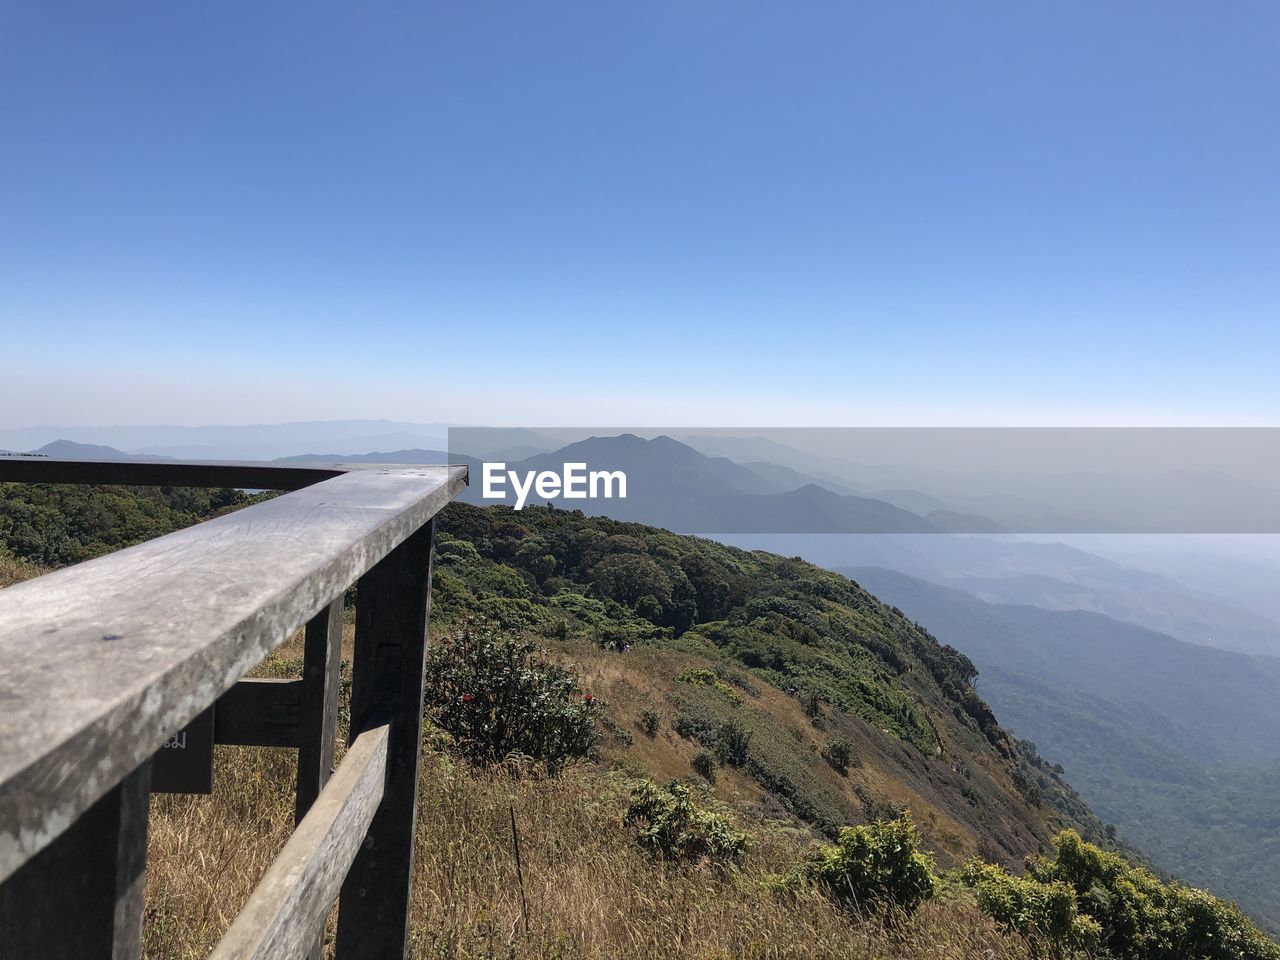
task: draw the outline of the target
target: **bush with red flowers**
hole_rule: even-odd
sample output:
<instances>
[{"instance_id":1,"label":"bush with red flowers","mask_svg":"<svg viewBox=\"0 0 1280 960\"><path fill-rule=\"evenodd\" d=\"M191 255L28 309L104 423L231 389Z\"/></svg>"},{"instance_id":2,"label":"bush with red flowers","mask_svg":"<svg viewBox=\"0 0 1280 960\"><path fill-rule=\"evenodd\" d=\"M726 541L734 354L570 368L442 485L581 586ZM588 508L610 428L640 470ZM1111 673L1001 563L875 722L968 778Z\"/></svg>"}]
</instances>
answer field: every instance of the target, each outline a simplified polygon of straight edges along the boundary
<instances>
[{"instance_id":1,"label":"bush with red flowers","mask_svg":"<svg viewBox=\"0 0 1280 960\"><path fill-rule=\"evenodd\" d=\"M514 756L542 762L552 774L569 761L588 755L597 742L596 722L601 713L599 701L589 692L581 691L576 675L541 656L533 644L476 620L432 642L427 659L424 703L428 718L452 736L461 754L474 763L498 763Z\"/></svg>"}]
</instances>

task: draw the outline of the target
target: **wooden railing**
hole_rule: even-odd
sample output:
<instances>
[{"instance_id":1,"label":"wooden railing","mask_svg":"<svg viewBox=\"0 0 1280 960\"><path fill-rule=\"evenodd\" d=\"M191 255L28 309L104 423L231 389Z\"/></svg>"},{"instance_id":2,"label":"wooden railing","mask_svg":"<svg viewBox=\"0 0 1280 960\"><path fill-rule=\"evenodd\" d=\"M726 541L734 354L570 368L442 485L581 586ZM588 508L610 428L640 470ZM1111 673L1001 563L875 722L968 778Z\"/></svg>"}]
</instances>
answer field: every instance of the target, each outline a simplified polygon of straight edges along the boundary
<instances>
[{"instance_id":1,"label":"wooden railing","mask_svg":"<svg viewBox=\"0 0 1280 960\"><path fill-rule=\"evenodd\" d=\"M318 957L326 915L338 901L337 958L400 958L406 946L435 515L468 482L464 467L284 468L260 464L118 463L0 457L0 481L261 488L293 491L257 505L0 591L0 956L5 960L135 958L141 951L148 814L153 755L213 707L213 739L224 744L283 746L297 748L296 829L214 951L217 959ZM358 581L349 746L334 772L344 592ZM283 681L245 679L245 674L294 632L305 626L303 676Z\"/></svg>"}]
</instances>

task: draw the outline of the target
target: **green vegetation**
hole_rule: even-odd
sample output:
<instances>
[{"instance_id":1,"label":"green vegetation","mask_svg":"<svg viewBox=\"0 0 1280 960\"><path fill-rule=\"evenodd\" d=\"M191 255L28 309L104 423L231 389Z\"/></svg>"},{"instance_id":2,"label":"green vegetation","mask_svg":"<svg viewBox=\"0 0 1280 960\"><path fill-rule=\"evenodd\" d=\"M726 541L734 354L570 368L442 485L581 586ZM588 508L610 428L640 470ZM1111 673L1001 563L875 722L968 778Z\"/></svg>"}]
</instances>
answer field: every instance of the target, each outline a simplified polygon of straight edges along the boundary
<instances>
[{"instance_id":1,"label":"green vegetation","mask_svg":"<svg viewBox=\"0 0 1280 960\"><path fill-rule=\"evenodd\" d=\"M715 754L708 750L702 749L695 753L691 760L691 766L696 772L709 782L714 783L716 772L719 762Z\"/></svg>"},{"instance_id":2,"label":"green vegetation","mask_svg":"<svg viewBox=\"0 0 1280 960\"><path fill-rule=\"evenodd\" d=\"M970 686L976 670L958 650L940 646L847 579L793 559L736 550L712 542L567 511L543 508L483 510L455 503L447 512L438 548L437 602L443 611L479 610L506 626L547 630L569 618L585 625L599 643L616 649L641 642L676 641L682 649L715 652L798 696L854 714L931 754L938 750L937 734L918 701L898 680L915 666L923 667L958 716L1008 751L1009 741ZM733 699L737 692L712 672L691 673L685 682L714 686Z\"/></svg>"},{"instance_id":3,"label":"green vegetation","mask_svg":"<svg viewBox=\"0 0 1280 960\"><path fill-rule=\"evenodd\" d=\"M661 788L647 780L634 787L630 804L624 818L624 823L637 828L636 839L639 845L669 861L692 864L705 859L717 864L729 864L741 858L747 847L746 835L733 829L727 817L699 808L694 802L689 787L676 781Z\"/></svg>"},{"instance_id":4,"label":"green vegetation","mask_svg":"<svg viewBox=\"0 0 1280 960\"><path fill-rule=\"evenodd\" d=\"M847 774L850 766L855 764L857 758L855 757L852 744L844 738L837 738L830 741L824 749L822 755L832 767L843 775Z\"/></svg>"},{"instance_id":5,"label":"green vegetation","mask_svg":"<svg viewBox=\"0 0 1280 960\"><path fill-rule=\"evenodd\" d=\"M823 846L812 859L784 881L785 886L808 882L817 883L831 897L847 904L859 912L891 908L909 912L935 895L937 888L932 859L919 849L919 837L910 818L905 816L897 820L841 829L837 844Z\"/></svg>"},{"instance_id":6,"label":"green vegetation","mask_svg":"<svg viewBox=\"0 0 1280 960\"><path fill-rule=\"evenodd\" d=\"M855 782L833 783L832 767L821 752L827 741L845 740L851 757L870 760L912 780L912 792L943 808L973 836L985 836L1010 859L1048 847L1054 829L1075 825L1101 841L1104 827L1051 769L1041 775L1044 814L1028 815L1024 792L1010 778L1023 763L1017 747L973 688L974 664L847 579L794 558L738 550L710 541L565 510L531 506L522 511L454 504L443 513L439 530L434 616L447 619L479 613L510 629L535 633L580 652L583 642L605 652L661 651L666 658L684 657L665 695L675 733L714 753L724 767L742 771L787 812L807 822L831 839L864 811L888 809L877 791ZM797 750L809 735L776 720L777 707L760 702L762 689L780 689L799 707L810 730L825 730L825 741ZM623 571L634 573L643 588L629 589Z\"/></svg>"},{"instance_id":7,"label":"green vegetation","mask_svg":"<svg viewBox=\"0 0 1280 960\"><path fill-rule=\"evenodd\" d=\"M130 487L0 483L0 543L15 557L38 565L60 566L79 562L177 530L271 495L250 496L239 490L171 487Z\"/></svg>"},{"instance_id":8,"label":"green vegetation","mask_svg":"<svg viewBox=\"0 0 1280 960\"><path fill-rule=\"evenodd\" d=\"M731 702L741 703L743 698L741 694L718 676L714 670L706 668L699 668L689 670L677 677L677 682L699 685L716 690Z\"/></svg>"},{"instance_id":9,"label":"green vegetation","mask_svg":"<svg viewBox=\"0 0 1280 960\"><path fill-rule=\"evenodd\" d=\"M653 738L657 735L661 722L661 716L659 712L651 707L646 707L641 711L640 718L641 728L648 737Z\"/></svg>"},{"instance_id":10,"label":"green vegetation","mask_svg":"<svg viewBox=\"0 0 1280 960\"><path fill-rule=\"evenodd\" d=\"M1055 958L1071 956L1078 951L1095 949L1101 937L1101 929L1094 919L1080 914L1075 889L1060 881L1042 882L1031 877L1014 876L999 867L973 860L959 874L960 882L974 891L979 908L1009 930L1023 936L1037 953Z\"/></svg>"},{"instance_id":11,"label":"green vegetation","mask_svg":"<svg viewBox=\"0 0 1280 960\"><path fill-rule=\"evenodd\" d=\"M919 838L910 817L841 830L839 843L822 847L815 856L780 881L783 890L811 883L858 910L912 911L950 882L972 891L978 907L1010 931L1023 935L1033 953L1057 958L1100 954L1121 960L1280 960L1280 946L1267 939L1235 906L1201 891L1166 882L1115 854L1083 841L1075 831L1064 831L1055 840L1056 858L1031 858L1024 878L975 859L943 881L934 875L932 860L919 849Z\"/></svg>"},{"instance_id":12,"label":"green vegetation","mask_svg":"<svg viewBox=\"0 0 1280 960\"><path fill-rule=\"evenodd\" d=\"M1030 861L1027 868L1032 878L1042 883L1062 883L1074 890L1079 910L1097 923L1101 931L1101 943L1110 955L1125 960L1180 960L1193 957L1205 960L1280 960L1280 947L1263 936L1235 906L1198 890L1163 882L1145 869L1131 865L1124 858L1083 841L1075 832L1066 831L1056 839L1057 857Z\"/></svg>"},{"instance_id":13,"label":"green vegetation","mask_svg":"<svg viewBox=\"0 0 1280 960\"><path fill-rule=\"evenodd\" d=\"M438 637L429 649L425 671L424 701L432 722L451 736L462 755L476 762L499 762L513 757L542 763L553 773L569 761L587 756L599 740L595 725L601 707L592 694L582 692L575 674L536 655L534 645L483 623L471 622Z\"/></svg>"},{"instance_id":14,"label":"green vegetation","mask_svg":"<svg viewBox=\"0 0 1280 960\"><path fill-rule=\"evenodd\" d=\"M1280 931L1280 755L1274 731L1280 723L1280 659L1250 656L1194 645L1094 614L985 603L971 596L888 571L867 568L849 573L963 649L982 665L982 689L1003 721L1033 740L1056 764L1022 765L1030 784L1043 791L1051 773L1064 771L1098 815L1115 824L1119 836L1139 849L1163 870L1233 898L1273 931Z\"/></svg>"}]
</instances>

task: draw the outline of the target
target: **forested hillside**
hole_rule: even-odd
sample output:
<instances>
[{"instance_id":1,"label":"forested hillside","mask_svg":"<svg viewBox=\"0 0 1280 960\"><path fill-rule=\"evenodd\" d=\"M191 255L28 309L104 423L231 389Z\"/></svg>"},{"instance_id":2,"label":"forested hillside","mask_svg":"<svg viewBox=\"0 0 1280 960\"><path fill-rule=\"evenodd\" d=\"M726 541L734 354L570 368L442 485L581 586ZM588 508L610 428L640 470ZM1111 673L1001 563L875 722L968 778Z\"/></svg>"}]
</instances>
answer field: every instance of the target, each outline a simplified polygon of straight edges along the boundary
<instances>
[{"instance_id":1,"label":"forested hillside","mask_svg":"<svg viewBox=\"0 0 1280 960\"><path fill-rule=\"evenodd\" d=\"M513 510L454 504L444 515L438 548L435 603L443 615L475 610L505 627L555 637L578 636L613 654L614 670L655 673L671 686L658 696L692 742L710 738L717 726L732 721L757 732L746 777L803 820L827 835L884 801L910 805L921 819L937 818L937 831L925 827L926 838L945 861L959 860L981 848L993 858L1012 862L1045 849L1054 830L1074 825L1095 839L1105 839L1103 826L1053 770L1003 729L971 685L976 672L968 658L934 638L845 578L795 559L745 551L648 527L542 507ZM754 695L761 681L785 693L802 724L789 729ZM821 758L827 743L845 739L864 765L841 777Z\"/></svg>"},{"instance_id":2,"label":"forested hillside","mask_svg":"<svg viewBox=\"0 0 1280 960\"><path fill-rule=\"evenodd\" d=\"M155 537L248 504L268 494L252 496L239 490L177 487L142 487L0 483L0 545L11 555L31 563L56 566L79 562Z\"/></svg>"},{"instance_id":3,"label":"forested hillside","mask_svg":"<svg viewBox=\"0 0 1280 960\"><path fill-rule=\"evenodd\" d=\"M1274 732L1280 724L1280 660L1198 646L1097 614L988 603L962 593L886 570L861 568L848 573L970 653L981 666L983 691L1005 719L1058 762L1101 815L1119 826L1120 835L1175 875L1238 899L1268 926L1280 930L1280 809L1275 801L1280 778L1280 750Z\"/></svg>"},{"instance_id":4,"label":"forested hillside","mask_svg":"<svg viewBox=\"0 0 1280 960\"><path fill-rule=\"evenodd\" d=\"M440 517L426 704L430 721L411 939L421 957L847 956L1032 958L1106 956L1136 960L1280 960L1280 952L1229 904L1158 878L1122 859L1111 835L1050 763L1004 729L975 689L974 663L843 576L788 558L548 507L513 510L453 504ZM221 747L215 797L167 798L153 805L148 956L202 956L247 893L257 862L283 841L291 815L289 770L275 756ZM16 487L0 487L5 577L14 580L109 549L249 502L231 491ZM500 863L514 823L525 823L525 868L537 905L533 918ZM297 675L296 637L260 668L266 676ZM235 879L229 888L192 884L188 864L199 860ZM246 832L261 837L256 847L228 847L225 837ZM192 897L219 904L202 912Z\"/></svg>"}]
</instances>

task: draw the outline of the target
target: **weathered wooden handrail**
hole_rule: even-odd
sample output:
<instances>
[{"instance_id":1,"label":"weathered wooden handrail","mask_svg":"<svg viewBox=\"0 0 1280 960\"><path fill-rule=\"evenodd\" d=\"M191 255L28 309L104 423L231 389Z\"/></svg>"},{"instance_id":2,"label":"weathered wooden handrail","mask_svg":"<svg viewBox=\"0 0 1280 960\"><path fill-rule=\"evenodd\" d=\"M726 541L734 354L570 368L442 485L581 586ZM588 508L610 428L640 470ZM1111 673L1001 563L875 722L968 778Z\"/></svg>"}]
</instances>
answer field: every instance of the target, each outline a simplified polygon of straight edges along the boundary
<instances>
[{"instance_id":1,"label":"weathered wooden handrail","mask_svg":"<svg viewBox=\"0 0 1280 960\"><path fill-rule=\"evenodd\" d=\"M150 758L167 739L216 702L215 729L219 742L299 747L298 815L303 824L332 766L343 592L360 579L352 695L352 738L387 724L384 790L365 843L355 855L340 907L339 954L345 957L394 957L403 953L416 791L422 677L435 514L466 485L464 467L282 468L259 465L76 462L0 457L0 481L216 485L300 490L175 533L0 591L0 929L6 956L133 957L139 953L142 871ZM304 676L293 682L241 681L242 676L302 625L307 625ZM67 877L74 871L96 879L110 904L74 923L43 917L75 892Z\"/></svg>"},{"instance_id":2,"label":"weathered wooden handrail","mask_svg":"<svg viewBox=\"0 0 1280 960\"><path fill-rule=\"evenodd\" d=\"M384 794L389 728L384 725L362 732L354 741L337 770L254 891L250 899L213 952L210 960L275 960L282 957L305 955L337 895Z\"/></svg>"},{"instance_id":3,"label":"weathered wooden handrail","mask_svg":"<svg viewBox=\"0 0 1280 960\"><path fill-rule=\"evenodd\" d=\"M297 490L341 475L351 469L340 465L287 465L257 462L185 462L169 461L69 460L36 456L0 455L0 482L193 487L199 486L281 490Z\"/></svg>"}]
</instances>

